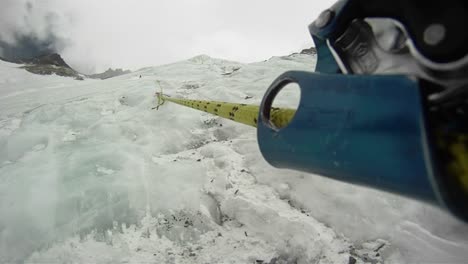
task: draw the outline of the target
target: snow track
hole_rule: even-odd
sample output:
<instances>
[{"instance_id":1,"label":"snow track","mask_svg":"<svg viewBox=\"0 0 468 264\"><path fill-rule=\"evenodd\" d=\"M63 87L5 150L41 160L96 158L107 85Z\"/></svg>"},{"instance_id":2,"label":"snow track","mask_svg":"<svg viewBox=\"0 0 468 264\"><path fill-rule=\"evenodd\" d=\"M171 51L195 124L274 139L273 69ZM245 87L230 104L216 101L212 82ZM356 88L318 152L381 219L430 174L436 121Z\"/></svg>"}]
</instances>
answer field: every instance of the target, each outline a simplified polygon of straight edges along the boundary
<instances>
[{"instance_id":1,"label":"snow track","mask_svg":"<svg viewBox=\"0 0 468 264\"><path fill-rule=\"evenodd\" d=\"M466 258L468 227L435 208L399 197L298 172L274 169L263 160L257 147L255 129L166 102L158 111L150 109L154 106L155 81L159 80L167 94L198 99L259 103L263 93L274 78L286 70L312 70L315 58L307 55L293 55L288 57L275 57L262 63L242 64L199 56L183 62L143 69L134 73L102 81L90 80L80 81L54 76L35 76L16 68L14 64L0 62L0 136L0 262L53 263L349 263L460 262Z\"/></svg>"}]
</instances>

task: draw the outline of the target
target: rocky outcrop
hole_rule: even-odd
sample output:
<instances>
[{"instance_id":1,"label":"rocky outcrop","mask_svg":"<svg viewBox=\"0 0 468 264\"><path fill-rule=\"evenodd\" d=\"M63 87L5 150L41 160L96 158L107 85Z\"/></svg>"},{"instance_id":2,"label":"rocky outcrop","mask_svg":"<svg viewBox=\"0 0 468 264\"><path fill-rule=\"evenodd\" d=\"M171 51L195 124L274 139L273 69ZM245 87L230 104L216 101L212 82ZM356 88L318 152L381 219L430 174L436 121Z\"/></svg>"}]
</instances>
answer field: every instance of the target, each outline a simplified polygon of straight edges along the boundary
<instances>
[{"instance_id":1,"label":"rocky outcrop","mask_svg":"<svg viewBox=\"0 0 468 264\"><path fill-rule=\"evenodd\" d=\"M315 47L311 47L311 48L304 49L299 53L302 54L313 55L317 54L316 48Z\"/></svg>"},{"instance_id":2,"label":"rocky outcrop","mask_svg":"<svg viewBox=\"0 0 468 264\"><path fill-rule=\"evenodd\" d=\"M1 58L3 60L14 63L23 64L22 68L32 73L42 75L50 75L55 74L59 76L68 77L72 77L78 80L83 80L83 75L79 73L73 69L64 61L60 55L56 53L46 54L31 58L27 59L23 58L12 60L5 59Z\"/></svg>"},{"instance_id":3,"label":"rocky outcrop","mask_svg":"<svg viewBox=\"0 0 468 264\"><path fill-rule=\"evenodd\" d=\"M62 67L49 64L28 64L30 65L25 65L21 67L32 73L42 75L50 75L55 74L59 76L68 77L72 77L78 80L84 80L83 76L71 68Z\"/></svg>"},{"instance_id":4,"label":"rocky outcrop","mask_svg":"<svg viewBox=\"0 0 468 264\"><path fill-rule=\"evenodd\" d=\"M47 54L35 57L28 59L20 59L15 62L18 63L27 64L42 65L52 65L54 66L67 68L71 69L71 67L64 61L60 55L56 53L51 53L53 54Z\"/></svg>"},{"instance_id":5,"label":"rocky outcrop","mask_svg":"<svg viewBox=\"0 0 468 264\"><path fill-rule=\"evenodd\" d=\"M111 68L109 68L109 69L102 73L98 74L87 75L87 77L95 79L106 79L118 76L125 74L131 73L131 71L129 70L123 70L119 68L118 68L114 70Z\"/></svg>"}]
</instances>

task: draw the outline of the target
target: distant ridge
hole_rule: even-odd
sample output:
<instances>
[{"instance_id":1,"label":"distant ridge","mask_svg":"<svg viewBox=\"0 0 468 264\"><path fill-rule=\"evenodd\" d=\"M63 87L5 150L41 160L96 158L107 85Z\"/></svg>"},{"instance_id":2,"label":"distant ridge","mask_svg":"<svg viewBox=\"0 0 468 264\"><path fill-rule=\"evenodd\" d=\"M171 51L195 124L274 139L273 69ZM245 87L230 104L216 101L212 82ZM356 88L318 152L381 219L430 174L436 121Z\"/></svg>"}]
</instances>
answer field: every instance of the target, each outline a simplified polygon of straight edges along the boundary
<instances>
[{"instance_id":1,"label":"distant ridge","mask_svg":"<svg viewBox=\"0 0 468 264\"><path fill-rule=\"evenodd\" d=\"M68 77L72 77L78 80L83 80L83 75L79 73L73 69L64 61L60 55L56 53L51 53L53 54L48 54L39 56L29 59L21 59L19 63L27 64L21 67L34 74L46 75L50 75L55 74L59 76Z\"/></svg>"},{"instance_id":2,"label":"distant ridge","mask_svg":"<svg viewBox=\"0 0 468 264\"><path fill-rule=\"evenodd\" d=\"M70 67L63 59L58 53L54 53L37 56L32 58L23 58L11 60L2 58L1 59L5 61L20 64L25 64L20 67L32 73L42 75L50 75L55 74L59 76L68 77L72 77L78 80L83 80L83 75L78 72Z\"/></svg>"},{"instance_id":3,"label":"distant ridge","mask_svg":"<svg viewBox=\"0 0 468 264\"><path fill-rule=\"evenodd\" d=\"M102 80L118 76L125 74L131 73L131 71L129 70L123 70L119 68L118 68L114 70L111 68L109 68L109 69L102 73L96 74L87 75L87 77L95 79L102 79Z\"/></svg>"},{"instance_id":4,"label":"distant ridge","mask_svg":"<svg viewBox=\"0 0 468 264\"><path fill-rule=\"evenodd\" d=\"M0 60L20 64L25 64L20 67L32 73L40 75L50 75L55 74L59 76L68 77L72 77L78 80L83 80L85 77L95 79L106 79L118 76L124 74L132 72L128 70L116 69L114 70L110 68L106 71L102 73L88 75L82 74L75 70L65 62L63 58L59 54L55 53L45 54L31 58L5 59L7 58L0 57Z\"/></svg>"}]
</instances>

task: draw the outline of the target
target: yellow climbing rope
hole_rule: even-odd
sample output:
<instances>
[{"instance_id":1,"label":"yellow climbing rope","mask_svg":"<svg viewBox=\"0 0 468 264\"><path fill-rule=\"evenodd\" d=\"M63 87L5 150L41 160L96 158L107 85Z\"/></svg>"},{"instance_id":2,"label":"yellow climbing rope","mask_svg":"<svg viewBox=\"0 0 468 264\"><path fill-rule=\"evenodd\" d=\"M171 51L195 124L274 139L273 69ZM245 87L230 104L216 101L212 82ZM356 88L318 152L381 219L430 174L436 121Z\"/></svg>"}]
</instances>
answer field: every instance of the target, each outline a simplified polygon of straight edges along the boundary
<instances>
[{"instance_id":1,"label":"yellow climbing rope","mask_svg":"<svg viewBox=\"0 0 468 264\"><path fill-rule=\"evenodd\" d=\"M217 101L208 101L196 100L173 98L165 95L158 91L155 95L158 99L158 105L154 108L158 109L166 101L172 102L184 106L209 113L218 116L251 126L257 127L259 111L259 106L255 105L232 103ZM285 127L293 118L296 110L285 108L272 108L270 114L270 121L278 128Z\"/></svg>"}]
</instances>

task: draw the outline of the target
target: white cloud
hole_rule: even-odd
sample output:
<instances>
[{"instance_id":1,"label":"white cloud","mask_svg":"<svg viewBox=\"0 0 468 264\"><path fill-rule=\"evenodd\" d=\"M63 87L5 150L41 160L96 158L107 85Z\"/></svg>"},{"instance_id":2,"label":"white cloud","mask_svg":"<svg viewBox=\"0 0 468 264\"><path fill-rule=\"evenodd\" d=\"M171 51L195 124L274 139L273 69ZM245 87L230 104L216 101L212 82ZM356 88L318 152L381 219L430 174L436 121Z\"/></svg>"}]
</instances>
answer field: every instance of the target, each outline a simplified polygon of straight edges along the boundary
<instances>
[{"instance_id":1,"label":"white cloud","mask_svg":"<svg viewBox=\"0 0 468 264\"><path fill-rule=\"evenodd\" d=\"M307 25L313 21L322 10L332 5L334 1L292 0L288 1L250 0L225 1L217 0L161 0L157 1L147 0L134 1L126 0L40 0L1 0L6 2L10 11L0 11L0 15L8 14L0 19L0 37L11 40L12 32L19 31L40 36L47 36L48 30L53 30L54 35L66 40L67 44L61 54L73 66L82 71L101 71L109 67L138 68L151 65L158 65L184 59L203 53L211 56L247 62L265 59L273 55L283 55L313 44L307 30ZM32 10L28 13L25 7L29 1Z\"/></svg>"}]
</instances>

